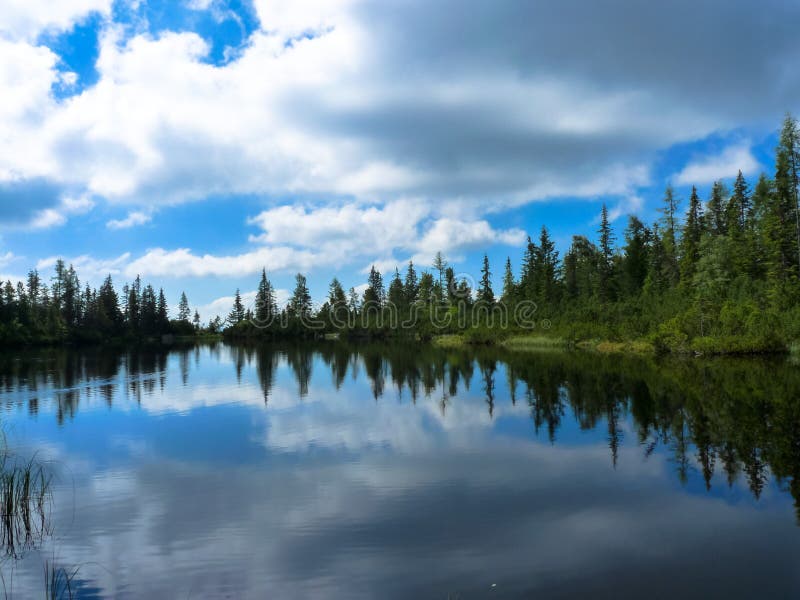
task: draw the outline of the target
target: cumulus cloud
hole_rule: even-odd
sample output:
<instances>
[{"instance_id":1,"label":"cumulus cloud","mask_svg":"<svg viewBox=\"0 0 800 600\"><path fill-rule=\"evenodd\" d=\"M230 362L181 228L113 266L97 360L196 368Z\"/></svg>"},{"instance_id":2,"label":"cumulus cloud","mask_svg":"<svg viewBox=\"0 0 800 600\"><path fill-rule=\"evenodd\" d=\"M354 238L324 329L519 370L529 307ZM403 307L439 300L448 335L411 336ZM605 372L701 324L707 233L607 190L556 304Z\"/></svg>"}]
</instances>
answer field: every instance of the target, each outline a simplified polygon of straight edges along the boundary
<instances>
[{"instance_id":1,"label":"cumulus cloud","mask_svg":"<svg viewBox=\"0 0 800 600\"><path fill-rule=\"evenodd\" d=\"M756 173L762 168L758 161L753 155L749 142L742 142L723 149L720 153L708 156L699 157L685 166L674 178L675 182L682 185L707 184L722 178L735 177L740 170L746 175Z\"/></svg>"},{"instance_id":2,"label":"cumulus cloud","mask_svg":"<svg viewBox=\"0 0 800 600\"><path fill-rule=\"evenodd\" d=\"M117 230L130 228L148 223L152 220L152 216L150 214L140 211L133 211L128 214L126 218L119 220L111 220L106 223L107 228Z\"/></svg>"},{"instance_id":3,"label":"cumulus cloud","mask_svg":"<svg viewBox=\"0 0 800 600\"><path fill-rule=\"evenodd\" d=\"M254 242L269 244L283 244L304 248L315 248L332 263L348 264L360 259L369 259L382 270L391 270L399 262L405 262L410 255L416 263L429 264L435 254L440 251L453 257L463 250L496 244L517 245L525 241L525 233L519 229L501 230L494 229L487 220L471 218L468 214L463 219L454 214L441 215L427 202L405 199L378 205L345 204L335 207L326 206L315 208L296 206L281 206L267 210L250 219L249 223L260 227L264 233L250 238ZM404 254L401 261L391 257L396 251Z\"/></svg>"},{"instance_id":4,"label":"cumulus cloud","mask_svg":"<svg viewBox=\"0 0 800 600\"><path fill-rule=\"evenodd\" d=\"M774 117L793 105L800 89L800 76L791 68L800 54L790 24L797 21L799 7L775 0L757 8L745 3L689 3L598 6L572 2L554 4L459 2L389 4L314 0L260 0L254 3L261 24L237 59L220 68L205 62L210 46L194 32L126 35L121 28L107 25L101 38L97 85L67 100L53 101L49 89L58 77L53 52L20 41L14 50L27 56L16 64L32 65L33 83L18 77L2 86L13 107L25 106L26 120L0 114L0 125L15 152L0 154L0 173L46 174L113 201L146 205L199 199L215 194L261 194L322 193L391 200L409 196L480 203L487 209L557 196L631 195L650 180L649 164L658 149L740 124ZM107 1L74 0L51 16L56 23L67 23L90 10L107 11ZM697 30L699 45L673 44ZM452 14L459 14L459 28L452 27ZM704 82L714 73L713 92Z\"/></svg>"},{"instance_id":5,"label":"cumulus cloud","mask_svg":"<svg viewBox=\"0 0 800 600\"><path fill-rule=\"evenodd\" d=\"M125 273L129 276L138 275L160 277L205 277L209 276L236 277L254 274L265 268L269 271L291 270L296 271L306 271L319 264L332 264L329 258L307 250L298 250L287 247L264 247L240 254L220 256L209 254L196 254L186 247L173 250L167 250L160 248L151 249L139 258L129 263L125 268Z\"/></svg>"},{"instance_id":6,"label":"cumulus cloud","mask_svg":"<svg viewBox=\"0 0 800 600\"><path fill-rule=\"evenodd\" d=\"M0 5L3 17L0 23L0 37L5 37L13 39L34 40L43 32L69 30L74 24L93 12L109 15L111 8L112 0L60 0L56 1L48 0L4 0Z\"/></svg>"}]
</instances>

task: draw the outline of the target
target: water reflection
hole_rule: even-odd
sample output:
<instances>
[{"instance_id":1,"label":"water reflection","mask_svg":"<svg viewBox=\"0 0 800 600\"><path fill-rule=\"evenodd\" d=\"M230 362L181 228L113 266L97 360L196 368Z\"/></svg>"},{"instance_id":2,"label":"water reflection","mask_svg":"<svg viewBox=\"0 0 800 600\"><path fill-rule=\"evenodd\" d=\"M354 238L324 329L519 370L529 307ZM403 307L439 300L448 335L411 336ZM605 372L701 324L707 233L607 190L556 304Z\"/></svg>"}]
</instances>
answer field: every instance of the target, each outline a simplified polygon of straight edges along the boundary
<instances>
[{"instance_id":1,"label":"water reflection","mask_svg":"<svg viewBox=\"0 0 800 600\"><path fill-rule=\"evenodd\" d=\"M237 383L246 367L255 369L265 402L268 406L279 363L286 362L295 378L298 399L307 397L316 356L328 368L334 388L339 391L347 378L367 377L375 401L390 393L400 398L406 393L412 402L435 393L443 416L451 400L470 388L477 368L487 413L491 418L498 400L516 404L519 393L529 407L534 432L544 431L553 444L565 418L575 418L584 431L606 427L610 459L615 465L625 434L621 423L629 417L634 427L629 442L638 444L646 457L660 446L671 452L676 474L683 483L695 460L709 490L716 469L722 469L731 485L742 475L757 499L771 474L791 493L800 509L800 375L794 365L779 360L735 359L681 361L634 359L585 354L511 353L495 349L441 351L431 347L384 345L309 344L282 346L225 346L218 344L203 348L218 359L224 352L233 362ZM138 404L157 390L165 390L168 352L114 352L106 350L76 353L60 349L35 354L35 360L19 354L0 356L0 384L5 404L26 403L29 414L38 414L42 390L55 405L58 425L75 418L80 404L100 398L110 408L121 393L125 402ZM175 351L182 386L191 386L190 370L200 368L201 346L190 346ZM498 362L504 363L509 398L496 398Z\"/></svg>"},{"instance_id":2,"label":"water reflection","mask_svg":"<svg viewBox=\"0 0 800 600\"><path fill-rule=\"evenodd\" d=\"M794 365L782 360L660 360L557 353L517 354L496 349L442 350L426 346L347 345L330 343L275 346L191 346L167 352L49 351L0 356L0 389L6 420L70 468L75 499L62 517L60 544L69 565L98 561L108 573L95 573L90 587L102 596L180 593L261 597L267 591L290 597L346 595L345 582L353 595L446 597L453 591L483 595L498 578L510 595L562 592L595 596L620 565L632 561L674 593L687 594L676 581L661 581L672 566L701 576L683 561L694 553L728 553L731 595L755 590L733 584L744 563L770 574L778 591L796 590L797 580L784 580L792 561L753 566L753 553L772 544L784 548L787 558L800 549L795 531L789 529L781 498L800 507L800 377ZM586 580L560 589L556 581L577 569L587 569ZM137 554L130 568L115 561L124 547ZM720 533L711 547L701 534L708 525ZM667 468L677 492L660 482L661 469ZM131 567L149 575L146 583L131 578ZM701 585L696 595L721 591ZM441 576L428 572L435 560Z\"/></svg>"}]
</instances>

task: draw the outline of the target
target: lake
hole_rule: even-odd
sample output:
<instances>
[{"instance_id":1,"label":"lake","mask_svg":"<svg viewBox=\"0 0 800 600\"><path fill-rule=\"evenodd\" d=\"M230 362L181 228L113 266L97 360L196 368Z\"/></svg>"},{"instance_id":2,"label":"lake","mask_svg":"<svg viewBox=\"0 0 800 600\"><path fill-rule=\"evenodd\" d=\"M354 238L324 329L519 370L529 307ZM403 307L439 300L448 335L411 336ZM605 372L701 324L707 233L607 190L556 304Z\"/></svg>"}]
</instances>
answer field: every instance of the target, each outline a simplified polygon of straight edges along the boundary
<instances>
[{"instance_id":1,"label":"lake","mask_svg":"<svg viewBox=\"0 0 800 600\"><path fill-rule=\"evenodd\" d=\"M41 529L28 539L4 540L3 580L10 597L41 597L45 592L44 564L70 575L73 597L250 598L798 597L800 593L800 370L790 359L651 359L564 352L512 353L498 349L446 350L417 345L352 345L333 343L251 347L210 344L161 351L43 350L0 354L1 420L14 461L34 457L53 477Z\"/></svg>"}]
</instances>

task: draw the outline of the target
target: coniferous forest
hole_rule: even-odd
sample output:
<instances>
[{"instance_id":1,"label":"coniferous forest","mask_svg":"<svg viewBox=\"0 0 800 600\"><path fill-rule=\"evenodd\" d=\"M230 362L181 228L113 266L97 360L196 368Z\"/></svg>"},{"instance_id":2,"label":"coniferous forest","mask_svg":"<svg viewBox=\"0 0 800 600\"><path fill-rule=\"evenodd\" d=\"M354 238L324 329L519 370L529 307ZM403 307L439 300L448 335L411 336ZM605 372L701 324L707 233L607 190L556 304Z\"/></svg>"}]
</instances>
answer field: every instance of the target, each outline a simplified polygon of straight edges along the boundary
<instances>
[{"instance_id":1,"label":"coniferous forest","mask_svg":"<svg viewBox=\"0 0 800 600\"><path fill-rule=\"evenodd\" d=\"M59 260L49 283L34 269L23 283L6 282L0 295L0 340L7 343L97 342L115 338L134 340L167 334L195 335L201 332L222 333L231 338L313 337L328 333L357 337L382 337L399 334L429 338L439 334L462 334L468 342L492 342L514 334L546 335L571 340L642 340L657 350L740 353L789 350L800 338L800 172L800 125L787 114L780 133L772 177L764 173L752 182L739 173L730 189L721 180L713 184L707 194L693 186L689 199L680 199L669 185L664 193L659 220L648 224L631 215L618 238L603 205L597 237L574 236L567 252L560 256L546 227L528 240L521 266L507 260L502 268L502 289L493 290L494 270L485 256L474 290L466 279L456 279L455 269L438 253L430 270L417 271L412 263L387 278L373 267L362 295L332 279L325 304L314 308L305 276L297 274L295 289L286 306L279 307L266 271L262 271L254 306L246 308L237 289L233 308L225 321L216 318L203 327L183 294L175 318L171 318L164 294L137 278L117 293L110 275L98 289L82 288L76 270ZM508 318L501 323L491 316L502 306ZM527 312L524 327L515 316L523 305Z\"/></svg>"}]
</instances>

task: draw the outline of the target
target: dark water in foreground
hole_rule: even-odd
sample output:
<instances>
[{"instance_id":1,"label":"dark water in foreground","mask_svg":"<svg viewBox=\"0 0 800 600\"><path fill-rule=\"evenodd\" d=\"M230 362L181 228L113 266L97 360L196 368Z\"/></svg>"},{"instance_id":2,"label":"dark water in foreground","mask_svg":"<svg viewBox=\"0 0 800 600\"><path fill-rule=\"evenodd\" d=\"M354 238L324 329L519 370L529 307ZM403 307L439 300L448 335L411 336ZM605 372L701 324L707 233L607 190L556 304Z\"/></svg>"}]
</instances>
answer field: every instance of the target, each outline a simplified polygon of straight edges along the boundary
<instances>
[{"instance_id":1,"label":"dark water in foreground","mask_svg":"<svg viewBox=\"0 0 800 600\"><path fill-rule=\"evenodd\" d=\"M0 566L8 593L21 598L44 596L43 562L78 570L72 583L77 597L228 598L793 597L800 595L800 535L795 498L800 498L800 370L788 360L659 361L563 353L510 354L498 350L444 351L423 347L316 345L257 348L229 347L220 344L158 353L48 351L0 356L0 404L7 437L19 456L36 455L56 473L47 536L19 549Z\"/></svg>"}]
</instances>

